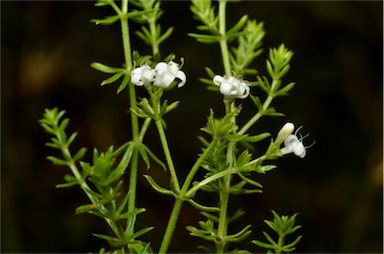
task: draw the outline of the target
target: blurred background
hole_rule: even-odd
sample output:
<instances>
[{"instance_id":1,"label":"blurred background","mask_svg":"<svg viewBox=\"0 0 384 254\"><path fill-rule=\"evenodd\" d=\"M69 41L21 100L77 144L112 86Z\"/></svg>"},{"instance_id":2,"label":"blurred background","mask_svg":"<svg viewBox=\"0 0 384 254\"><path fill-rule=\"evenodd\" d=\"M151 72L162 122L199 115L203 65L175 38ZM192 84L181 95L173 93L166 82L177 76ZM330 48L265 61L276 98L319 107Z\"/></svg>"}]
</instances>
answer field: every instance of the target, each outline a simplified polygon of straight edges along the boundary
<instances>
[{"instance_id":1,"label":"blurred background","mask_svg":"<svg viewBox=\"0 0 384 254\"><path fill-rule=\"evenodd\" d=\"M230 202L231 212L242 206L247 214L232 225L230 231L234 232L249 223L253 224L253 233L248 239L265 240L262 231L269 230L262 220L272 218L271 208L281 215L291 215L298 212L297 223L303 226L298 232L304 236L297 248L297 252L348 253L382 253L383 249L383 54L383 1L245 1L228 4L228 27L232 26L243 14L263 22L266 32L264 51L255 64L262 74L266 74L264 64L269 48L284 44L295 53L291 63L291 70L283 80L297 84L287 97L278 98L273 105L279 111L285 113L284 117L262 119L252 133L268 131L275 135L286 121L292 121L297 126L303 125L302 134L310 133L305 143L317 142L308 151L304 159L289 155L277 161L278 168L258 178L264 187L264 193L232 198ZM112 26L96 26L89 20L114 14L110 7L95 7L94 2L52 1L1 1L1 238L1 252L96 252L107 243L92 236L91 233L104 233L107 227L100 219L88 214L75 215L76 207L88 201L80 189L54 189L55 185L63 182L63 176L70 171L66 168L52 165L45 156L59 153L44 145L50 138L39 125L44 109L54 107L65 109L71 121L67 131L80 133L72 148L76 150L83 146L103 150L112 145L116 147L130 139L129 101L126 91L116 96L117 84L100 88L99 83L108 76L89 67L95 60L111 66L121 66L123 59L119 23ZM200 150L196 136L200 135L211 107L219 115L223 112L222 95L207 91L197 78L206 76L203 67L208 66L218 73L223 73L218 45L203 45L186 36L188 32L196 32L197 21L193 20L188 1L163 1L164 14L160 20L164 28L174 26L175 32L161 47L164 56L172 53L185 58L184 70L188 77L187 86L171 91L164 96L171 101L180 100L182 104L176 110L166 116L170 146L181 178L194 162ZM139 183L138 206L147 208L147 212L139 217L138 227L157 225L157 228L143 237L157 250L173 203L173 199L156 194L141 176ZM203 217L186 203L170 252L197 252L201 241L189 236L185 229L187 225L195 225ZM145 141L157 155L162 156L155 129L151 127ZM160 168L152 167L149 172L142 166L140 174L150 174L161 183L167 184L167 176ZM255 113L255 107L248 101L243 101L243 110L238 122L243 123ZM132 46L143 54L150 54L149 48L133 35ZM245 242L238 248L247 248L253 252L264 252L256 246ZM258 145L261 152L267 148L269 140ZM206 195L206 202L214 201L214 196ZM263 94L255 87L253 94ZM138 96L146 95L139 88ZM139 28L133 24L131 30Z\"/></svg>"}]
</instances>

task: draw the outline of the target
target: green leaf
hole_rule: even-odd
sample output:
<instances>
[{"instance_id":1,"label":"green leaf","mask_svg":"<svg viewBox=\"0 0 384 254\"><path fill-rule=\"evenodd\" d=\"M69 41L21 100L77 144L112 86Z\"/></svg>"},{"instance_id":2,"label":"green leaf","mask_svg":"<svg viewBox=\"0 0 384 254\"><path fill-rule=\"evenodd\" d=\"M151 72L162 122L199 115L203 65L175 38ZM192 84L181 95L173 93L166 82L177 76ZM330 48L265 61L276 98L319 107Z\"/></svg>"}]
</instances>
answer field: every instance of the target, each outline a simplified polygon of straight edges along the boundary
<instances>
[{"instance_id":1,"label":"green leaf","mask_svg":"<svg viewBox=\"0 0 384 254\"><path fill-rule=\"evenodd\" d=\"M87 150L88 149L84 147L82 148L77 152L73 158L73 161L77 161L81 159L85 154Z\"/></svg>"},{"instance_id":2,"label":"green leaf","mask_svg":"<svg viewBox=\"0 0 384 254\"><path fill-rule=\"evenodd\" d=\"M147 175L144 175L144 176L152 187L153 189L162 194L167 195L174 195L174 194L171 190L167 189L164 188L159 186L154 180L151 176Z\"/></svg>"},{"instance_id":3,"label":"green leaf","mask_svg":"<svg viewBox=\"0 0 384 254\"><path fill-rule=\"evenodd\" d=\"M256 240L253 240L252 243L257 245L263 248L270 249L274 249L275 247L276 246L266 243Z\"/></svg>"},{"instance_id":4,"label":"green leaf","mask_svg":"<svg viewBox=\"0 0 384 254\"><path fill-rule=\"evenodd\" d=\"M92 210L97 210L97 206L94 204L85 204L87 205L82 205L77 208L76 210L76 214L87 213L88 213Z\"/></svg>"},{"instance_id":5,"label":"green leaf","mask_svg":"<svg viewBox=\"0 0 384 254\"><path fill-rule=\"evenodd\" d=\"M234 215L228 219L228 223L238 219L244 215L245 213L246 212L241 209L238 209Z\"/></svg>"},{"instance_id":6,"label":"green leaf","mask_svg":"<svg viewBox=\"0 0 384 254\"><path fill-rule=\"evenodd\" d=\"M265 115L274 116L284 116L284 114L279 112L275 112L277 111L272 107L269 107L264 113Z\"/></svg>"},{"instance_id":7,"label":"green leaf","mask_svg":"<svg viewBox=\"0 0 384 254\"><path fill-rule=\"evenodd\" d=\"M119 79L123 74L124 76L124 72L119 72L115 74L109 78L103 81L102 80L101 86L102 86L113 83L114 82Z\"/></svg>"},{"instance_id":8,"label":"green leaf","mask_svg":"<svg viewBox=\"0 0 384 254\"><path fill-rule=\"evenodd\" d=\"M205 35L193 33L188 33L188 35L194 38L198 41L204 43L216 43L220 41L220 36L214 35Z\"/></svg>"},{"instance_id":9,"label":"green leaf","mask_svg":"<svg viewBox=\"0 0 384 254\"><path fill-rule=\"evenodd\" d=\"M103 19L92 19L91 22L93 22L97 25L101 24L102 25L110 25L114 23L118 20L120 19L119 15L115 15L113 16L109 16Z\"/></svg>"},{"instance_id":10,"label":"green leaf","mask_svg":"<svg viewBox=\"0 0 384 254\"><path fill-rule=\"evenodd\" d=\"M70 120L67 118L63 120L62 120L59 125L59 131L64 133L59 133L65 136L65 133L64 132L69 123ZM73 137L72 139L74 139ZM75 135L76 137L76 134Z\"/></svg>"},{"instance_id":11,"label":"green leaf","mask_svg":"<svg viewBox=\"0 0 384 254\"><path fill-rule=\"evenodd\" d=\"M144 161L146 164L148 170L150 167L150 163L149 158L144 147L143 146L139 146L138 148L139 154L140 152L141 157Z\"/></svg>"},{"instance_id":12,"label":"green leaf","mask_svg":"<svg viewBox=\"0 0 384 254\"><path fill-rule=\"evenodd\" d=\"M255 143L253 142L258 142L270 136L271 136L271 134L266 132L267 133L264 133L252 136L247 136L243 138L243 141L248 142Z\"/></svg>"},{"instance_id":13,"label":"green leaf","mask_svg":"<svg viewBox=\"0 0 384 254\"><path fill-rule=\"evenodd\" d=\"M200 213L208 219L215 222L219 222L219 218L216 216L206 212L202 212Z\"/></svg>"},{"instance_id":14,"label":"green leaf","mask_svg":"<svg viewBox=\"0 0 384 254\"><path fill-rule=\"evenodd\" d=\"M53 164L62 166L67 165L68 165L69 162L65 160L59 159L53 156L48 156L47 159L50 160Z\"/></svg>"},{"instance_id":15,"label":"green leaf","mask_svg":"<svg viewBox=\"0 0 384 254\"><path fill-rule=\"evenodd\" d=\"M249 184L259 188L262 188L262 185L258 182L250 179L246 177L239 172L237 174L239 175L241 179L245 181Z\"/></svg>"},{"instance_id":16,"label":"green leaf","mask_svg":"<svg viewBox=\"0 0 384 254\"><path fill-rule=\"evenodd\" d=\"M174 29L175 28L172 27L168 28L166 32L158 39L158 44L160 44L169 37L172 33Z\"/></svg>"},{"instance_id":17,"label":"green leaf","mask_svg":"<svg viewBox=\"0 0 384 254\"><path fill-rule=\"evenodd\" d=\"M120 68L111 67L97 62L93 62L91 65L91 67L102 72L107 73L115 73L123 71L125 71L124 69Z\"/></svg>"},{"instance_id":18,"label":"green leaf","mask_svg":"<svg viewBox=\"0 0 384 254\"><path fill-rule=\"evenodd\" d=\"M77 135L77 132L76 132L74 133L73 133L67 141L66 143L68 147L69 146L71 145L71 144L75 139Z\"/></svg>"},{"instance_id":19,"label":"green leaf","mask_svg":"<svg viewBox=\"0 0 384 254\"><path fill-rule=\"evenodd\" d=\"M246 15L244 15L231 29L227 31L227 36L233 34L237 32L242 28L243 28L246 23L248 19L248 16Z\"/></svg>"},{"instance_id":20,"label":"green leaf","mask_svg":"<svg viewBox=\"0 0 384 254\"><path fill-rule=\"evenodd\" d=\"M225 241L230 242L239 242L245 239L252 231L251 230L247 230L252 226L250 225L245 226L242 230L237 233L230 235L228 235L224 237Z\"/></svg>"},{"instance_id":21,"label":"green leaf","mask_svg":"<svg viewBox=\"0 0 384 254\"><path fill-rule=\"evenodd\" d=\"M119 242L120 240L119 238L112 236L102 234L98 234L94 233L91 235L95 235L93 236L106 240L112 244L113 243Z\"/></svg>"},{"instance_id":22,"label":"green leaf","mask_svg":"<svg viewBox=\"0 0 384 254\"><path fill-rule=\"evenodd\" d=\"M205 67L205 69L209 77L212 79L214 78L216 74L209 68L207 67Z\"/></svg>"},{"instance_id":23,"label":"green leaf","mask_svg":"<svg viewBox=\"0 0 384 254\"><path fill-rule=\"evenodd\" d=\"M130 75L125 75L123 80L117 91L117 94L119 94L128 84L130 80Z\"/></svg>"},{"instance_id":24,"label":"green leaf","mask_svg":"<svg viewBox=\"0 0 384 254\"><path fill-rule=\"evenodd\" d=\"M286 252L291 252L295 250L294 246L296 246L301 239L302 237L301 235L295 239L295 241L289 244L283 246L283 251Z\"/></svg>"},{"instance_id":25,"label":"green leaf","mask_svg":"<svg viewBox=\"0 0 384 254\"><path fill-rule=\"evenodd\" d=\"M166 170L166 166L159 158L154 155L146 145L142 144L141 143L142 148L143 146L146 152L152 160L153 160L164 169L165 172Z\"/></svg>"},{"instance_id":26,"label":"green leaf","mask_svg":"<svg viewBox=\"0 0 384 254\"><path fill-rule=\"evenodd\" d=\"M133 239L137 238L141 236L155 228L156 227L147 227L145 228L144 228L134 233L131 237Z\"/></svg>"},{"instance_id":27,"label":"green leaf","mask_svg":"<svg viewBox=\"0 0 384 254\"><path fill-rule=\"evenodd\" d=\"M55 132L54 128L51 127L47 124L43 122L45 121L41 120L40 122L42 127L43 127L46 132L51 134L55 134Z\"/></svg>"},{"instance_id":28,"label":"green leaf","mask_svg":"<svg viewBox=\"0 0 384 254\"><path fill-rule=\"evenodd\" d=\"M267 234L267 233L263 231L263 233L264 235L271 244L276 247L277 245L277 243L272 239L273 238L268 235L270 234Z\"/></svg>"},{"instance_id":29,"label":"green leaf","mask_svg":"<svg viewBox=\"0 0 384 254\"><path fill-rule=\"evenodd\" d=\"M75 185L78 185L79 184L79 180L73 176L71 175L65 175L64 178L67 183L59 184L58 184L54 187L59 188L64 188L71 187Z\"/></svg>"},{"instance_id":30,"label":"green leaf","mask_svg":"<svg viewBox=\"0 0 384 254\"><path fill-rule=\"evenodd\" d=\"M260 101L260 99L256 96L254 96L250 95L251 98L254 103L260 112L263 112L264 111L263 106Z\"/></svg>"},{"instance_id":31,"label":"green leaf","mask_svg":"<svg viewBox=\"0 0 384 254\"><path fill-rule=\"evenodd\" d=\"M199 81L207 85L208 85L207 89L213 91L219 91L219 87L214 84L212 79L200 78L199 77Z\"/></svg>"},{"instance_id":32,"label":"green leaf","mask_svg":"<svg viewBox=\"0 0 384 254\"><path fill-rule=\"evenodd\" d=\"M265 92L269 94L271 89L271 87L270 83L266 77L264 75L263 77L257 76L257 83Z\"/></svg>"},{"instance_id":33,"label":"green leaf","mask_svg":"<svg viewBox=\"0 0 384 254\"><path fill-rule=\"evenodd\" d=\"M179 105L180 101L176 101L174 102L167 106L167 107L164 113L165 114L175 109Z\"/></svg>"},{"instance_id":34,"label":"green leaf","mask_svg":"<svg viewBox=\"0 0 384 254\"><path fill-rule=\"evenodd\" d=\"M192 199L188 199L188 202L197 209L201 211L210 212L219 212L220 210L220 208L216 207L210 207L199 204L193 200Z\"/></svg>"},{"instance_id":35,"label":"green leaf","mask_svg":"<svg viewBox=\"0 0 384 254\"><path fill-rule=\"evenodd\" d=\"M283 89L278 90L275 94L277 96L282 96L287 95L290 90L294 87L295 83L293 82L290 83L282 88Z\"/></svg>"},{"instance_id":36,"label":"green leaf","mask_svg":"<svg viewBox=\"0 0 384 254\"><path fill-rule=\"evenodd\" d=\"M277 168L277 166L273 165L266 165L264 166L258 167L256 171L260 173L264 173L273 169Z\"/></svg>"},{"instance_id":37,"label":"green leaf","mask_svg":"<svg viewBox=\"0 0 384 254\"><path fill-rule=\"evenodd\" d=\"M96 4L94 5L97 6L103 6L110 5L110 1L108 0L98 0Z\"/></svg>"}]
</instances>

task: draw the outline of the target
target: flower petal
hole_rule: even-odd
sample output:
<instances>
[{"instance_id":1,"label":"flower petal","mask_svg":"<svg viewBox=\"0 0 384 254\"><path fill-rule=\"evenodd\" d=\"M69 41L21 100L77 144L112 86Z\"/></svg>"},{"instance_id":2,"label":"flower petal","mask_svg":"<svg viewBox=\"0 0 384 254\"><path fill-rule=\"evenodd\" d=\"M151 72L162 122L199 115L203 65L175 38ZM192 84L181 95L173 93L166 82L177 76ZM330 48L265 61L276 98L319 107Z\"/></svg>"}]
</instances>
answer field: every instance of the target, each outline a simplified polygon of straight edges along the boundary
<instances>
[{"instance_id":1,"label":"flower petal","mask_svg":"<svg viewBox=\"0 0 384 254\"><path fill-rule=\"evenodd\" d=\"M220 86L220 85L223 81L223 77L222 76L216 75L213 79L214 84L218 86Z\"/></svg>"},{"instance_id":2,"label":"flower petal","mask_svg":"<svg viewBox=\"0 0 384 254\"><path fill-rule=\"evenodd\" d=\"M182 71L178 71L176 75L176 77L180 79L182 81L178 84L178 88L179 88L185 85L186 81L186 74Z\"/></svg>"}]
</instances>

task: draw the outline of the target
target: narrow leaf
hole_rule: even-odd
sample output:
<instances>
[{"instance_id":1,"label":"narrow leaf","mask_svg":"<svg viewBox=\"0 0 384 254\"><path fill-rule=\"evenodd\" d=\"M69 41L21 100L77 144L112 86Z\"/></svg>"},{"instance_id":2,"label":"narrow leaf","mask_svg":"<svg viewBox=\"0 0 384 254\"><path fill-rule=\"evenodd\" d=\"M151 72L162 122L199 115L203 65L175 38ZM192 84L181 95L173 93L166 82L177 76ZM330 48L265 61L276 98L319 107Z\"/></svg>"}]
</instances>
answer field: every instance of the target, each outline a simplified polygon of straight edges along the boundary
<instances>
[{"instance_id":1,"label":"narrow leaf","mask_svg":"<svg viewBox=\"0 0 384 254\"><path fill-rule=\"evenodd\" d=\"M134 239L139 237L152 230L153 229L155 228L153 227L147 227L145 228L144 228L134 233L131 238L133 238Z\"/></svg>"},{"instance_id":2,"label":"narrow leaf","mask_svg":"<svg viewBox=\"0 0 384 254\"><path fill-rule=\"evenodd\" d=\"M264 236L265 236L270 243L274 245L272 246L277 246L277 243L272 239L273 238L268 235L270 234L267 234L267 233L263 231Z\"/></svg>"},{"instance_id":3,"label":"narrow leaf","mask_svg":"<svg viewBox=\"0 0 384 254\"><path fill-rule=\"evenodd\" d=\"M123 80L117 91L117 94L119 94L128 84L130 80L130 76L129 75L125 75Z\"/></svg>"},{"instance_id":4,"label":"narrow leaf","mask_svg":"<svg viewBox=\"0 0 384 254\"><path fill-rule=\"evenodd\" d=\"M167 189L164 188L159 186L154 180L151 176L147 175L144 175L144 176L152 187L154 189L158 192L165 195L172 195L174 194L171 190Z\"/></svg>"},{"instance_id":5,"label":"narrow leaf","mask_svg":"<svg viewBox=\"0 0 384 254\"><path fill-rule=\"evenodd\" d=\"M166 170L166 165L157 157L152 153L148 147L143 144L142 145L146 151L146 152L152 160L153 160L164 169L165 172Z\"/></svg>"},{"instance_id":6,"label":"narrow leaf","mask_svg":"<svg viewBox=\"0 0 384 254\"><path fill-rule=\"evenodd\" d=\"M53 164L62 166L67 165L68 165L68 162L64 160L56 158L57 157L52 156L48 156L47 159L50 160Z\"/></svg>"},{"instance_id":7,"label":"narrow leaf","mask_svg":"<svg viewBox=\"0 0 384 254\"><path fill-rule=\"evenodd\" d=\"M199 204L193 200L192 199L188 199L188 202L193 206L199 210L201 211L210 212L219 212L220 210L220 208L216 207L210 207Z\"/></svg>"},{"instance_id":8,"label":"narrow leaf","mask_svg":"<svg viewBox=\"0 0 384 254\"><path fill-rule=\"evenodd\" d=\"M93 22L97 25L101 24L102 25L110 25L117 21L118 19L119 21L119 15L115 15L113 16L109 16L104 19L92 19L91 22Z\"/></svg>"},{"instance_id":9,"label":"narrow leaf","mask_svg":"<svg viewBox=\"0 0 384 254\"><path fill-rule=\"evenodd\" d=\"M116 73L125 69L120 68L116 68L105 65L97 62L93 62L91 65L91 67L102 72L107 73Z\"/></svg>"},{"instance_id":10,"label":"narrow leaf","mask_svg":"<svg viewBox=\"0 0 384 254\"><path fill-rule=\"evenodd\" d=\"M253 142L258 142L272 135L269 134L271 133L263 133L258 135L252 136L248 136L243 139L243 141L248 142L255 143Z\"/></svg>"},{"instance_id":11,"label":"narrow leaf","mask_svg":"<svg viewBox=\"0 0 384 254\"><path fill-rule=\"evenodd\" d=\"M115 74L109 78L103 81L102 80L101 86L102 86L113 83L114 82L119 79L123 74L124 76L124 72L119 72Z\"/></svg>"},{"instance_id":12,"label":"narrow leaf","mask_svg":"<svg viewBox=\"0 0 384 254\"><path fill-rule=\"evenodd\" d=\"M272 245L267 243L262 242L257 240L253 240L252 243L257 245L263 248L269 249L273 249L276 247Z\"/></svg>"},{"instance_id":13,"label":"narrow leaf","mask_svg":"<svg viewBox=\"0 0 384 254\"><path fill-rule=\"evenodd\" d=\"M290 90L294 87L295 84L296 83L292 82L290 83L282 88L283 89L278 90L275 94L276 96L280 96L287 95Z\"/></svg>"},{"instance_id":14,"label":"narrow leaf","mask_svg":"<svg viewBox=\"0 0 384 254\"><path fill-rule=\"evenodd\" d=\"M85 154L87 150L88 149L84 147L82 148L77 152L73 158L73 161L77 161L81 159Z\"/></svg>"},{"instance_id":15,"label":"narrow leaf","mask_svg":"<svg viewBox=\"0 0 384 254\"><path fill-rule=\"evenodd\" d=\"M174 29L175 28L172 27L168 28L166 32L158 39L158 44L159 44L161 43L171 35Z\"/></svg>"},{"instance_id":16,"label":"narrow leaf","mask_svg":"<svg viewBox=\"0 0 384 254\"><path fill-rule=\"evenodd\" d=\"M137 148L139 149L138 150L140 154L142 159L143 159L146 164L148 170L150 167L150 163L149 158L144 147L142 146L141 146Z\"/></svg>"}]
</instances>

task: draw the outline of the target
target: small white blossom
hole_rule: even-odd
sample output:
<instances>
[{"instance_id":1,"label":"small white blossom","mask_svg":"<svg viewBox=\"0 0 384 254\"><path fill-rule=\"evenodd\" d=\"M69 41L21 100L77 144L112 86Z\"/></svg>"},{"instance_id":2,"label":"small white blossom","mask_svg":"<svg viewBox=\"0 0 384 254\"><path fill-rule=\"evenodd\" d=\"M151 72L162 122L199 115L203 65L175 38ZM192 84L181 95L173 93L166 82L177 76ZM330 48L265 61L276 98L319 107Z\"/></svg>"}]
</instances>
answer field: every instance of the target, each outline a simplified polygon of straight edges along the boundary
<instances>
[{"instance_id":1,"label":"small white blossom","mask_svg":"<svg viewBox=\"0 0 384 254\"><path fill-rule=\"evenodd\" d=\"M154 80L155 76L155 71L147 64L146 64L142 66L134 69L131 73L131 81L134 85L139 86L143 86L143 85L147 86Z\"/></svg>"},{"instance_id":2,"label":"small white blossom","mask_svg":"<svg viewBox=\"0 0 384 254\"><path fill-rule=\"evenodd\" d=\"M304 158L306 154L306 149L313 145L314 143L309 146L305 147L302 141L303 141L303 139L309 135L309 134L299 138L296 135L298 132L302 127L301 125L296 131L294 135L289 135L284 141L284 146L280 151L284 154L294 153L297 156L301 158Z\"/></svg>"},{"instance_id":3,"label":"small white blossom","mask_svg":"<svg viewBox=\"0 0 384 254\"><path fill-rule=\"evenodd\" d=\"M250 90L250 88L247 82L243 80L240 80L232 76L226 76L226 74L223 78L222 76L216 75L213 80L214 84L220 87L220 92L227 98L238 98L242 99L246 98L249 94Z\"/></svg>"},{"instance_id":4,"label":"small white blossom","mask_svg":"<svg viewBox=\"0 0 384 254\"><path fill-rule=\"evenodd\" d=\"M177 78L180 79L180 83L178 84L178 88L182 87L186 82L186 76L184 72L180 70L181 67L176 63L172 61L171 60L168 64L164 62L160 62L156 65L155 70L156 74L154 84L155 86L164 88L168 88L171 83Z\"/></svg>"}]
</instances>

